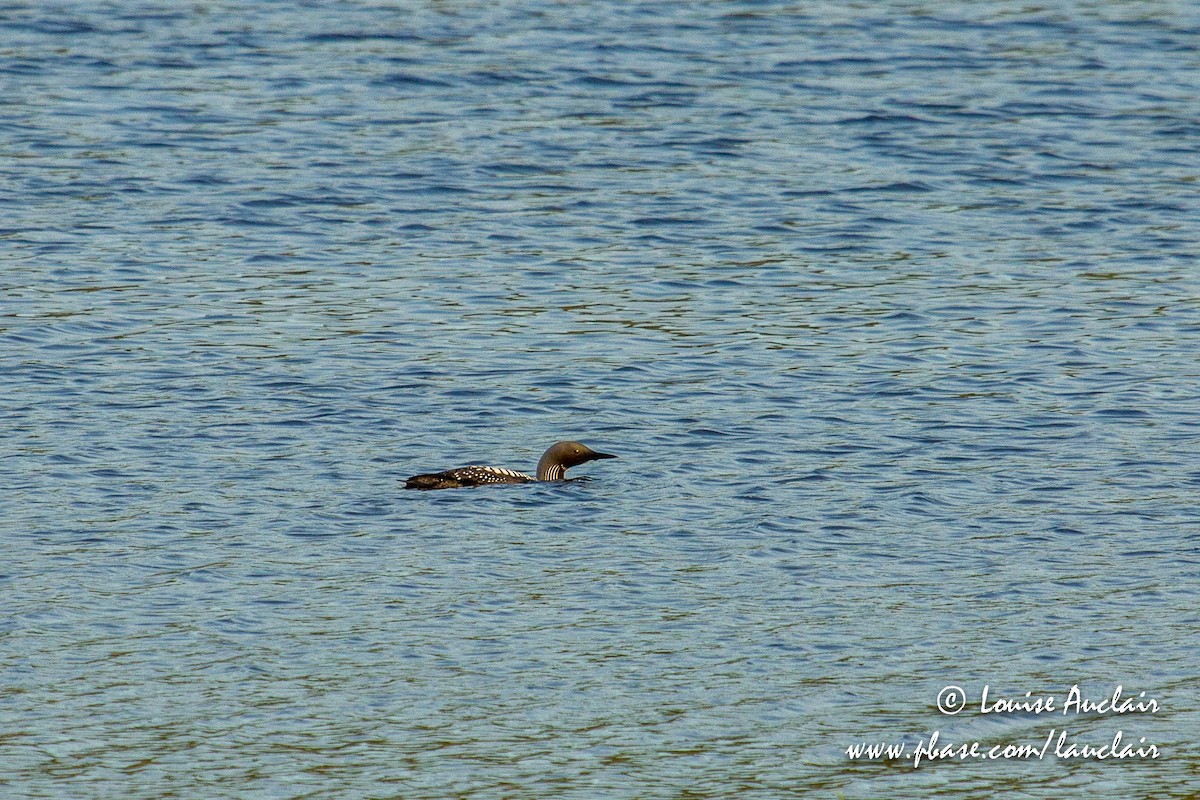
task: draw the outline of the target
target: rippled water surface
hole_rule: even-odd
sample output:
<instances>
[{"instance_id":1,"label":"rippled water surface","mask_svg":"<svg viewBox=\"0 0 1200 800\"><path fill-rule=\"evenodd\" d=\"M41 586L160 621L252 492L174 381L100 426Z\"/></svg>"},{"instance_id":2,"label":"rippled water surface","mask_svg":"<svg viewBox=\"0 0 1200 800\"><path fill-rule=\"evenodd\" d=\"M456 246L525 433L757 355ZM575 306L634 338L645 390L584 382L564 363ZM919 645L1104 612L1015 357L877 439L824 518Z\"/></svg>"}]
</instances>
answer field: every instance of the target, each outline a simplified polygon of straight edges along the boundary
<instances>
[{"instance_id":1,"label":"rippled water surface","mask_svg":"<svg viewBox=\"0 0 1200 800\"><path fill-rule=\"evenodd\" d=\"M0 780L6 798L364 798L1195 797L1200 779L1200 202L1200 12L1192 3L1128 2L430 2L0 3L0 609ZM1036 744L1057 730L1094 747L1123 737L1159 747L1159 758L874 761L845 754L856 742ZM571 437L621 457L576 468L589 482L426 493L401 490L406 475L478 462L530 470L547 444ZM1157 714L980 713L980 693L1064 697L1076 683L1087 697L1153 696ZM963 686L972 704L959 715L940 714L934 700L946 685Z\"/></svg>"}]
</instances>

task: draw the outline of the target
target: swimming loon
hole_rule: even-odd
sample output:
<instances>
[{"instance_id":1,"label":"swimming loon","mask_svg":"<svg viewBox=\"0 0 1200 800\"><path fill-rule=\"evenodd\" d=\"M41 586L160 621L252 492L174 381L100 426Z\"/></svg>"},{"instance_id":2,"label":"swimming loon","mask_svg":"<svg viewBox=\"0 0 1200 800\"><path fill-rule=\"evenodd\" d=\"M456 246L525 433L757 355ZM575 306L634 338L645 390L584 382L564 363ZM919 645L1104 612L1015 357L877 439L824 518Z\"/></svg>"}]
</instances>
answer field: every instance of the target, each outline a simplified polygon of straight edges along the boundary
<instances>
[{"instance_id":1,"label":"swimming loon","mask_svg":"<svg viewBox=\"0 0 1200 800\"><path fill-rule=\"evenodd\" d=\"M577 441L563 441L555 444L545 451L538 463L536 478L520 472L502 468L483 466L468 466L435 473L415 475L407 479L405 488L427 490L472 487L490 484L515 484L539 481L554 481L563 479L566 469L592 460L614 458L618 456L594 451Z\"/></svg>"}]
</instances>

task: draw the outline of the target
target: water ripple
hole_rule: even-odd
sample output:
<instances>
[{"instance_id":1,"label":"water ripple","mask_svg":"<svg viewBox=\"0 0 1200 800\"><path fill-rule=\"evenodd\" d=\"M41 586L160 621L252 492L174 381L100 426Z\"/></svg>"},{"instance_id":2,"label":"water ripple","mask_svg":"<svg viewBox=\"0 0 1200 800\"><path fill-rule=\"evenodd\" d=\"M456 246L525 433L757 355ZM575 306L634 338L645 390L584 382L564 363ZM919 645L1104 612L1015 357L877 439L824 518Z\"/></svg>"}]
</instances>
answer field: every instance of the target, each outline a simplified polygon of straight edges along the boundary
<instances>
[{"instance_id":1,"label":"water ripple","mask_svg":"<svg viewBox=\"0 0 1200 800\"><path fill-rule=\"evenodd\" d=\"M711 796L986 797L1019 785L1029 797L1188 795L1197 595L1200 288L1196 275L1196 14L1188 8L1104 1L1066 10L998 1L963 10L816 3L546 4L409 4L5 7L2 89L0 392L5 675L0 701L8 782L20 796L477 797ZM949 683L1051 693L1079 682L1099 697L1118 683L1157 696L1169 713L1119 721L1166 753L1152 767L1083 761L960 763L922 770L846 759L856 741L915 741L939 726L948 741L1036 742L1049 725L1035 716L938 715L932 698ZM476 462L530 471L547 443L576 437L621 457L576 469L591 482L433 493L401 492L406 474ZM1087 718L1078 735L1111 740L1110 719Z\"/></svg>"}]
</instances>

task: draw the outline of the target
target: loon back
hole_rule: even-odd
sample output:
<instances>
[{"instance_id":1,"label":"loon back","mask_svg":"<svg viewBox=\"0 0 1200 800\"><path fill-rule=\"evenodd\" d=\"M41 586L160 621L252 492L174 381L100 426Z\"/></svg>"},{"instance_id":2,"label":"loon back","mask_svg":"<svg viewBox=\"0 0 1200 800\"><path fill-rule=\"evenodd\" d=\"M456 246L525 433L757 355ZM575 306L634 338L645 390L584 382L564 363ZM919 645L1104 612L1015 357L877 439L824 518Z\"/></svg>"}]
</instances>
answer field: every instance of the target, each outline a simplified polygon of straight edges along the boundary
<instances>
[{"instance_id":1,"label":"loon back","mask_svg":"<svg viewBox=\"0 0 1200 800\"><path fill-rule=\"evenodd\" d=\"M462 488L501 483L512 484L533 482L535 478L513 470L483 466L468 466L436 473L415 475L407 479L405 489L437 489Z\"/></svg>"},{"instance_id":2,"label":"loon back","mask_svg":"<svg viewBox=\"0 0 1200 800\"><path fill-rule=\"evenodd\" d=\"M407 479L405 488L426 490L473 487L492 484L517 484L538 481L553 481L563 479L567 468L593 460L612 458L617 456L594 451L579 442L566 441L556 443L545 452L538 463L536 478L514 470L485 466L467 466L436 473L418 474Z\"/></svg>"}]
</instances>

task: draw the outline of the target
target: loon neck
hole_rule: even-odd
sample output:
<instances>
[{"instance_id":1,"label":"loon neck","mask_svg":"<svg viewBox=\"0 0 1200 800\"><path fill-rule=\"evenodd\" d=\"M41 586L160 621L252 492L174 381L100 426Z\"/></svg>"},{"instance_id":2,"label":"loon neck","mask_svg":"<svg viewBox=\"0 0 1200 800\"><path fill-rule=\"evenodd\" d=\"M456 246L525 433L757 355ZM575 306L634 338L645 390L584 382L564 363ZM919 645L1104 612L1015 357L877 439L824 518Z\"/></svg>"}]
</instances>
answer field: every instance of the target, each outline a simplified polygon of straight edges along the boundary
<instances>
[{"instance_id":1,"label":"loon neck","mask_svg":"<svg viewBox=\"0 0 1200 800\"><path fill-rule=\"evenodd\" d=\"M565 467L560 462L544 463L547 460L543 458L542 462L539 462L537 473L537 480L542 481L552 481L564 479L565 474Z\"/></svg>"}]
</instances>

